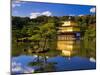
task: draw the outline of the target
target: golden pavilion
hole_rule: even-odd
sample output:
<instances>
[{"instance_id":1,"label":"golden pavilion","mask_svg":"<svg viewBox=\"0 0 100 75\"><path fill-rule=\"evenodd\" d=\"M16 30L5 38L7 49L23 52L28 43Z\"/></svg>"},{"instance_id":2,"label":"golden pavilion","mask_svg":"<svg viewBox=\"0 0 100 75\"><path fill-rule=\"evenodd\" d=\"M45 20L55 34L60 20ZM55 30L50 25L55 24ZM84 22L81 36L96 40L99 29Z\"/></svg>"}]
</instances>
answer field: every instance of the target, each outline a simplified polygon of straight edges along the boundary
<instances>
[{"instance_id":1,"label":"golden pavilion","mask_svg":"<svg viewBox=\"0 0 100 75\"><path fill-rule=\"evenodd\" d=\"M69 20L68 21L64 21L62 22L63 24L62 25L58 27L58 40L75 40L80 38L80 28L77 24L76 22L71 20L69 16Z\"/></svg>"}]
</instances>

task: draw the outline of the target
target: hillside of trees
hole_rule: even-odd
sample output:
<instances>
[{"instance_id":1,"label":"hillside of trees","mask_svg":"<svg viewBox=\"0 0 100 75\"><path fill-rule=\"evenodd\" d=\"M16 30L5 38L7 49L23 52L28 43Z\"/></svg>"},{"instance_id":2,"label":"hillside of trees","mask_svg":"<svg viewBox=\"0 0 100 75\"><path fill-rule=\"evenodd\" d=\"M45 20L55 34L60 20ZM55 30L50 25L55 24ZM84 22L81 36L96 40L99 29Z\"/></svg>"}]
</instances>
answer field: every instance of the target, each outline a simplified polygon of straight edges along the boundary
<instances>
[{"instance_id":1,"label":"hillside of trees","mask_svg":"<svg viewBox=\"0 0 100 75\"><path fill-rule=\"evenodd\" d=\"M16 42L16 43L23 40L23 42L34 42L35 47L34 49L40 48L38 49L43 50L44 50L46 46L47 48L49 47L45 45L48 45L48 42L52 41L56 41L57 36L57 32L58 28L56 27L58 27L62 24L61 21L67 21L69 18L69 16L64 16L60 17L54 16L53 17L49 16L50 17L44 16L40 16L34 19L31 19L27 17L20 17L12 16L12 42ZM94 43L93 48L96 42L96 15L87 15L85 16L71 16L71 20L75 21L79 25L81 32L81 39L86 41L87 43L87 45L86 46L91 44L92 41Z\"/></svg>"},{"instance_id":2,"label":"hillside of trees","mask_svg":"<svg viewBox=\"0 0 100 75\"><path fill-rule=\"evenodd\" d=\"M12 16L12 31L13 37L18 38L16 39L21 38L28 37L32 37L33 34L34 36L34 31L36 28L40 28L44 26L48 26L46 27L49 28L49 26L54 27L54 30L57 30L57 28L60 24L61 26L61 21L67 21L69 18L69 16L58 17L54 16L54 17L41 16L34 19L31 19L27 17L16 17ZM95 28L96 20L96 16L94 15L88 15L84 16L72 16L71 19L72 20L76 21L80 27L82 34L82 36L84 36L88 29L89 31L89 29L92 30L90 29Z\"/></svg>"}]
</instances>

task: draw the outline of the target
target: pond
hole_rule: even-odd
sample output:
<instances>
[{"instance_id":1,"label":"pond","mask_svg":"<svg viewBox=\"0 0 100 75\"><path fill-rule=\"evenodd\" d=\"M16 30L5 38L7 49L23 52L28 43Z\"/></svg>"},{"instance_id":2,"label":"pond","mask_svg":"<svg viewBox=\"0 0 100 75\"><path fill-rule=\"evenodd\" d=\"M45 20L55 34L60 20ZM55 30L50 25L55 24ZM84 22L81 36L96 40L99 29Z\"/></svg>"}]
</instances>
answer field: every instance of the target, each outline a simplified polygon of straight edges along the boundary
<instances>
[{"instance_id":1,"label":"pond","mask_svg":"<svg viewBox=\"0 0 100 75\"><path fill-rule=\"evenodd\" d=\"M68 41L57 41L57 45L55 46L55 50L53 49L45 53L38 53L40 54L35 53L31 53L23 52L23 48L29 47L32 44L28 43L19 43L18 46L14 44L12 49L18 54L16 54L12 56L12 63L11 67L12 67L11 69L13 74L26 73L37 73L52 72L65 71L82 70L95 69L96 67L96 56L94 48L90 47L92 48L85 48L85 45L87 45L82 42L84 41L78 40L68 40L70 41L66 40ZM17 49L17 51L19 50L20 52L16 52Z\"/></svg>"}]
</instances>

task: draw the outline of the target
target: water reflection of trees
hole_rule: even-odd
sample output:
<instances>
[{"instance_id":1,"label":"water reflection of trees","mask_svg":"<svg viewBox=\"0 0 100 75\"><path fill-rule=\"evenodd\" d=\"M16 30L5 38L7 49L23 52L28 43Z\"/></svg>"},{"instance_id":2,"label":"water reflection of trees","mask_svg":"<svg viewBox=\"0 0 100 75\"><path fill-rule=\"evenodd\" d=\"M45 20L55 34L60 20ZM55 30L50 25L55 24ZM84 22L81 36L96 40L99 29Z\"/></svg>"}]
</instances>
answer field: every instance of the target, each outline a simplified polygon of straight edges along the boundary
<instances>
[{"instance_id":1,"label":"water reflection of trees","mask_svg":"<svg viewBox=\"0 0 100 75\"><path fill-rule=\"evenodd\" d=\"M55 62L48 62L48 60L49 56L48 56L44 53L39 54L38 52L36 59L36 61L33 60L33 61L28 64L28 66L32 66L30 67L34 66L38 66L39 68L34 71L39 73L40 72L51 72L57 70L55 68L55 64L58 64ZM42 55L42 56L41 57L41 55Z\"/></svg>"},{"instance_id":2,"label":"water reflection of trees","mask_svg":"<svg viewBox=\"0 0 100 75\"><path fill-rule=\"evenodd\" d=\"M61 51L62 51L62 56L73 57L74 56L78 56L90 58L91 57L96 58L96 52L95 54L96 49L95 51L96 48L93 46L91 46L95 43L92 42L92 45L89 41L89 43L83 40L73 40L67 41L69 40L65 41L67 40L63 41L58 41L57 45L57 49ZM88 45L90 46L87 46Z\"/></svg>"},{"instance_id":3,"label":"water reflection of trees","mask_svg":"<svg viewBox=\"0 0 100 75\"><path fill-rule=\"evenodd\" d=\"M27 55L31 55L36 57L36 59L35 59L27 65L30 66L37 66L41 67L39 68L34 72L45 72L56 71L55 66L57 63L55 62L48 62L48 59L52 57L60 56L69 57L79 56L82 57L91 58L91 57L95 58L95 52L94 48L95 50L94 46L93 48L91 47L89 48L88 46L84 46L88 43L86 42L81 40L77 40L71 41L72 40L66 42L66 41L61 42L61 40L59 44L60 49L63 48L61 49L65 49L69 51L70 53L70 55L69 55L64 52L65 53L64 56L62 51L64 50L56 50L58 48L54 47L57 48L54 50L49 50L45 51L47 50L37 52L36 48L37 50L38 48L38 43L37 45L34 49L33 45L34 46L33 44L35 43L31 42L27 43L29 42L19 42L17 47L17 45L14 46L15 49L20 51L19 54L20 55L24 54Z\"/></svg>"},{"instance_id":4,"label":"water reflection of trees","mask_svg":"<svg viewBox=\"0 0 100 75\"><path fill-rule=\"evenodd\" d=\"M70 52L71 56L81 56L88 57L92 57L96 58L96 50L94 49L97 49L93 46L91 46L95 44L93 43L87 43L86 41L83 40L79 41L74 42L76 41L64 42L66 41L60 42L62 41L58 42L59 44L59 48L61 49L62 47L62 50L55 50L58 49L56 47L46 51L46 50L42 52L37 52L37 53L34 51L38 51L34 49L36 48L33 48L33 43L31 42L27 43L29 42L24 43L26 42L19 42L17 47L16 43L14 43L12 49L14 49L15 52L13 56L24 54L29 55L36 55L43 56L44 52L46 57L47 56L53 57L58 55L62 55L61 52L63 50L66 50ZM67 55L68 54L64 55L67 56Z\"/></svg>"}]
</instances>

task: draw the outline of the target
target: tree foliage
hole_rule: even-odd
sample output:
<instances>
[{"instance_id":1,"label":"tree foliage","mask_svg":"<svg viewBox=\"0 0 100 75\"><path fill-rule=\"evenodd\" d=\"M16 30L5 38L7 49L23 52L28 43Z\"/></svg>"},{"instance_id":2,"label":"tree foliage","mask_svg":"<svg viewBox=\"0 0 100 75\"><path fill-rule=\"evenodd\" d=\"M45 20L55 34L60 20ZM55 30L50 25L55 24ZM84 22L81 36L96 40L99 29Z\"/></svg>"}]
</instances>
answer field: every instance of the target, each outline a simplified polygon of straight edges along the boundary
<instances>
[{"instance_id":1,"label":"tree foliage","mask_svg":"<svg viewBox=\"0 0 100 75\"><path fill-rule=\"evenodd\" d=\"M28 40L31 40L37 43L35 44L39 46L37 47L42 47L42 49L46 48L44 47L47 46L49 41L52 40L52 41L56 40L57 36L57 27L59 27L62 23L62 21L66 21L69 20L69 16L63 16L59 17L55 16L48 16L50 17L44 16L40 16L34 19L31 19L27 17L17 17L13 16L12 19L12 32L13 40L16 40L24 38L28 38ZM81 38L86 38L84 39L89 38L87 39L92 38L90 39L95 40L96 34L96 26L95 28L96 20L96 16L94 15L88 15L84 16L70 16L71 18L70 20L77 22L78 26L79 26L81 31L80 30L81 34Z\"/></svg>"}]
</instances>

